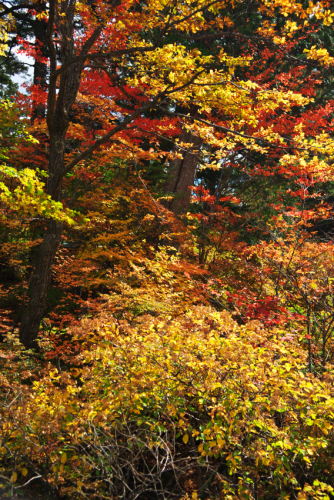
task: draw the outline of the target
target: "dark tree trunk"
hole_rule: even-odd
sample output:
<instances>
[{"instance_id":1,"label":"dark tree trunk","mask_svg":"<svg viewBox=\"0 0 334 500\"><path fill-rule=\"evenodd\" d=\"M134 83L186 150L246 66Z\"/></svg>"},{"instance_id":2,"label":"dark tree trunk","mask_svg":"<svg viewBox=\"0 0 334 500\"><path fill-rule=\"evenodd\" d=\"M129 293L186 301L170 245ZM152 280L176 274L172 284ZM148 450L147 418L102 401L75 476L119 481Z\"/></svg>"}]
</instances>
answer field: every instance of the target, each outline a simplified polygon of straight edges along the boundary
<instances>
[{"instance_id":1,"label":"dark tree trunk","mask_svg":"<svg viewBox=\"0 0 334 500\"><path fill-rule=\"evenodd\" d=\"M57 68L57 56L53 40L54 28L56 22L58 32L62 38L60 58L62 64L68 63L75 55L73 34L74 18L74 4L63 4L66 17L66 23L62 23L57 12L57 4L55 0L50 0L49 18L45 38L50 55L50 76L47 115L47 121L50 138L48 184L47 191L55 201L61 201L61 190L60 181L64 173L64 167L66 134L69 126L69 114L78 92L81 74L83 67L83 62L74 63L70 69L61 74L58 95L57 94L56 80L53 75ZM62 234L62 225L59 221L49 220L46 223L47 227L43 240L38 252L37 259L30 285L30 299L24 314L20 330L20 340L27 347L33 346L38 334L39 328L47 306L48 294L52 277L52 269L56 253L60 243ZM43 76L44 68L36 66L35 69ZM40 32L44 37L44 26Z\"/></svg>"},{"instance_id":2,"label":"dark tree trunk","mask_svg":"<svg viewBox=\"0 0 334 500\"><path fill-rule=\"evenodd\" d=\"M55 220L48 220L46 223L47 228L38 252L35 266L32 278L30 284L30 299L21 323L20 334L20 341L27 347L32 347L37 337L41 321L47 308L48 294L50 287L52 276L52 269L57 250L61 241L62 233L62 223ZM60 134L52 134L50 144L49 176L48 181L48 193L53 194L58 176L61 172L64 166L65 133ZM61 189L59 189L53 198L57 201L61 201Z\"/></svg>"},{"instance_id":3,"label":"dark tree trunk","mask_svg":"<svg viewBox=\"0 0 334 500\"><path fill-rule=\"evenodd\" d=\"M203 142L201 138L183 130L179 138L180 142L191 143L192 145L187 151L183 153L183 158L172 161L169 170L169 178L166 183L165 188L166 193L175 195L174 196L173 200L166 203L167 208L173 211L177 215L186 213L189 209L191 197L191 191L190 187L194 184L195 177L198 161L198 152ZM176 151L180 151L180 149L176 147Z\"/></svg>"},{"instance_id":4,"label":"dark tree trunk","mask_svg":"<svg viewBox=\"0 0 334 500\"><path fill-rule=\"evenodd\" d=\"M50 272L54 262L55 255L61 240L62 230L62 223L53 220L47 221L47 229L44 236L43 241L39 249L36 265L31 281L30 288L31 291L29 303L21 323L20 334L20 340L27 347L32 347L38 335L39 327L47 306L47 302L52 273Z\"/></svg>"},{"instance_id":5,"label":"dark tree trunk","mask_svg":"<svg viewBox=\"0 0 334 500\"><path fill-rule=\"evenodd\" d=\"M79 90L81 74L86 63L87 56L102 32L103 28L103 22L95 28L81 48L79 57L77 57L74 41L74 24L76 4L76 0L65 0L59 3L58 0L48 0L49 16L47 24L46 40L50 63L50 75L48 85L48 101L46 115L50 144L49 151L48 192L54 200L61 201L61 183L63 178L73 167L86 158L119 131L125 129L129 123L148 110L155 107L165 96L164 91L158 94L128 116L124 120L92 145L80 153L65 166L65 153L66 135L70 123L69 118ZM62 232L62 223L52 220L46 222L47 228L39 250L35 268L30 283L30 299L23 317L20 330L20 340L27 347L33 346L38 334L40 324L45 312L52 275L52 268L57 250L61 240ZM120 0L109 0L110 16L116 7L120 4ZM44 68L36 66L36 79L39 70L44 79ZM55 33L61 42L57 49L54 42ZM60 58L61 70L56 69ZM101 59L108 56L101 52Z\"/></svg>"},{"instance_id":6,"label":"dark tree trunk","mask_svg":"<svg viewBox=\"0 0 334 500\"><path fill-rule=\"evenodd\" d=\"M65 162L65 154L66 134L70 125L69 117L79 90L81 76L85 63L85 58L101 33L102 27L96 27L82 47L80 53L83 58L75 61L76 54L74 40L74 21L76 4L75 0L64 1L58 6L57 0L49 0L49 14L46 35L42 24L40 37L45 38L45 47L48 52L50 61L50 75L48 85L48 99L46 119L50 138L49 157L48 185L47 189L53 200L61 202L61 182L63 177L68 171ZM47 228L41 245L38 254L30 285L30 299L23 317L20 330L20 340L27 347L33 346L38 334L39 328L47 306L48 294L52 277L52 269L56 253L60 243L62 234L62 225L59 221L50 220L46 221ZM53 39L55 34L54 26L56 26L56 32L61 41L58 54L61 64L65 69L61 72L58 87L57 82L57 73L58 57L56 47ZM44 78L44 67L35 66L36 78L38 73ZM88 149L83 156L83 160L89 154ZM114 0L116 6L120 0ZM96 149L102 140L95 145ZM111 1L111 8L115 5Z\"/></svg>"},{"instance_id":7,"label":"dark tree trunk","mask_svg":"<svg viewBox=\"0 0 334 500\"><path fill-rule=\"evenodd\" d=\"M189 145L186 150L182 150L179 146L175 146L174 151L182 154L182 158L173 160L170 164L166 183L164 188L165 194L170 194L174 196L173 200L164 202L166 207L173 211L177 216L186 213L189 209L191 197L191 187L194 183L198 161L198 155L203 141L200 137L195 135L183 128L178 141ZM194 106L189 109L192 115L197 112ZM181 112L190 113L188 108L185 110L181 108Z\"/></svg>"}]
</instances>

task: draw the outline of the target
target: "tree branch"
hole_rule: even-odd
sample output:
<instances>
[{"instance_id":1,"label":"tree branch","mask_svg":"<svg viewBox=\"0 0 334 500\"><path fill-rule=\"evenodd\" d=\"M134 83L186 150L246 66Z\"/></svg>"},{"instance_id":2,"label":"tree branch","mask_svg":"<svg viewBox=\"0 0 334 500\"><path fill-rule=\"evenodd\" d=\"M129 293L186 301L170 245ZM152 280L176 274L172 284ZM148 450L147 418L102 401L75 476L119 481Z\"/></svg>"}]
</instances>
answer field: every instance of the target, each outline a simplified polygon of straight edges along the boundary
<instances>
[{"instance_id":1,"label":"tree branch","mask_svg":"<svg viewBox=\"0 0 334 500\"><path fill-rule=\"evenodd\" d=\"M62 180L64 176L74 168L79 162L83 160L97 149L106 142L117 133L126 128L127 124L131 122L141 114L153 107L155 107L159 100L165 97L166 90L156 95L156 97L153 100L148 102L143 106L139 108L133 113L129 116L123 120L124 121L115 127L108 133L100 139L99 139L87 149L75 157L69 164L65 166L55 185L54 189L52 193L52 197L54 197L58 190L60 186Z\"/></svg>"},{"instance_id":2,"label":"tree branch","mask_svg":"<svg viewBox=\"0 0 334 500\"><path fill-rule=\"evenodd\" d=\"M188 119L192 119L194 121L198 121L202 123L217 129L243 138L255 140L264 142L271 147L275 147L281 149L285 149L289 147L299 151L306 151L306 148L299 148L292 146L280 146L269 141L263 138L249 135L241 133L227 127L210 122L207 121L196 116L187 115L175 112L171 112L160 106L158 106L158 109L162 110L168 115L172 116L176 116ZM291 139L284 138L287 142L291 142Z\"/></svg>"},{"instance_id":3,"label":"tree branch","mask_svg":"<svg viewBox=\"0 0 334 500\"><path fill-rule=\"evenodd\" d=\"M50 74L56 70L57 64L57 59L56 50L53 41L53 28L55 20L56 4L57 0L50 0L49 5L49 16L47 30L47 40L48 46L50 53ZM54 117L56 102L56 79L52 80L50 77L48 96L47 119L47 124L50 133L53 129L54 125Z\"/></svg>"},{"instance_id":4,"label":"tree branch","mask_svg":"<svg viewBox=\"0 0 334 500\"><path fill-rule=\"evenodd\" d=\"M145 47L134 47L126 49L122 49L103 53L104 52L100 52L89 54L81 54L70 61L64 65L56 71L50 75L50 79L52 78L56 78L71 65L81 60L91 59L106 58L111 58L141 52L141 53L154 51L158 46L162 38L167 32L171 27L178 25L192 17L196 14L218 3L221 0L215 0L206 5L201 7L193 11L188 15L171 23L168 22L162 29L153 45Z\"/></svg>"}]
</instances>

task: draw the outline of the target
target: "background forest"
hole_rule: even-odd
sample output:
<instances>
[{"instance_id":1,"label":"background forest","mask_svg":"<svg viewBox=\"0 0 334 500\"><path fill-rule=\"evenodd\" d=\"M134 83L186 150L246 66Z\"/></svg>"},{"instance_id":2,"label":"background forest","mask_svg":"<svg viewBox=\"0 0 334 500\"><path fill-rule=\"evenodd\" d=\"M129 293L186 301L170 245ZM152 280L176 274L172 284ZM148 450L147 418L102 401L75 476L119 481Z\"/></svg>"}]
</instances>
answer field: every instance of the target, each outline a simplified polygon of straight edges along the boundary
<instances>
[{"instance_id":1,"label":"background forest","mask_svg":"<svg viewBox=\"0 0 334 500\"><path fill-rule=\"evenodd\" d=\"M334 7L331 1L246 0L0 0L0 497L32 499L169 499L328 500L334 498L334 275L333 230L334 176L334 72ZM18 89L17 78L27 78L23 88Z\"/></svg>"}]
</instances>

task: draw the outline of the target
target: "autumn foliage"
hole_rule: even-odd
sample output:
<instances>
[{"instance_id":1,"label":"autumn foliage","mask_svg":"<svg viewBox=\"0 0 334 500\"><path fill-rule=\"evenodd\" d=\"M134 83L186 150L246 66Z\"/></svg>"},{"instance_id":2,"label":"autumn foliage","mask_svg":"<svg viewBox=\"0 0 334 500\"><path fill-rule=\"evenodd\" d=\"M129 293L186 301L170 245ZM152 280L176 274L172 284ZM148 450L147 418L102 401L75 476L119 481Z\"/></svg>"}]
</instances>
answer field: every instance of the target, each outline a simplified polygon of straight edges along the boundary
<instances>
[{"instance_id":1,"label":"autumn foliage","mask_svg":"<svg viewBox=\"0 0 334 500\"><path fill-rule=\"evenodd\" d=\"M283 494L319 498L332 494L332 434L333 416L332 377L329 373L321 379L304 372L308 354L299 344L299 338L276 329L268 334L259 321L251 321L240 327L226 312L217 312L208 307L196 306L176 318L163 312L155 317L146 313L131 324L124 320L118 321L105 314L94 320L84 320L71 330L71 341L77 352L71 358L72 367L59 372L49 363L31 387L22 385L10 369L18 367L24 379L31 378L38 366L25 356L13 337L7 336L4 349L2 461L19 484L39 474L61 495L96 497L127 494L127 498L168 494L184 498L198 494L221 498L252 498L256 493L261 498L272 498ZM8 464L17 464L11 473Z\"/></svg>"},{"instance_id":2,"label":"autumn foliage","mask_svg":"<svg viewBox=\"0 0 334 500\"><path fill-rule=\"evenodd\" d=\"M0 55L8 72L0 86L0 496L5 498L96 499L265 499L329 500L334 497L334 383L333 130L332 72L334 57L332 46L334 13L332 3L282 0L234 1L59 1L22 3L11 0L0 3ZM20 91L8 81L15 72L14 50L34 60L34 78Z\"/></svg>"}]
</instances>

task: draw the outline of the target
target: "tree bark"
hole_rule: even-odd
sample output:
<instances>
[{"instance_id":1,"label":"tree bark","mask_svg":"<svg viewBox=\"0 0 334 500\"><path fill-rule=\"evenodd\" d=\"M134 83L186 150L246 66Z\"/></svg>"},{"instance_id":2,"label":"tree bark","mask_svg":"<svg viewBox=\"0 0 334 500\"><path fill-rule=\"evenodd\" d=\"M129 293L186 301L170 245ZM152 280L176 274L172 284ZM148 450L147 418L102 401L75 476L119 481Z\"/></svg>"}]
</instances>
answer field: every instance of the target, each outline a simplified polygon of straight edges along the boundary
<instances>
[{"instance_id":1,"label":"tree bark","mask_svg":"<svg viewBox=\"0 0 334 500\"><path fill-rule=\"evenodd\" d=\"M51 219L46 222L47 227L39 250L30 285L30 299L26 309L21 323L20 332L20 341L27 347L33 347L39 331L41 321L47 307L48 294L50 287L52 276L52 270L57 250L61 241L62 233L62 223ZM61 172L64 166L65 138L66 132L59 134L55 133L51 135L50 146L49 172L48 185L48 193L52 195L57 179L57 173ZM61 201L61 189L59 189L53 198L57 201ZM67 131L68 126L64 124Z\"/></svg>"},{"instance_id":2,"label":"tree bark","mask_svg":"<svg viewBox=\"0 0 334 500\"><path fill-rule=\"evenodd\" d=\"M182 154L183 158L173 160L170 164L167 181L164 188L165 193L168 194L174 195L173 200L164 202L164 205L177 215L185 214L189 209L191 197L191 190L190 188L194 183L198 161L198 154L203 141L200 137L195 135L183 128L180 136L179 137L179 142L190 144L186 151L182 151L179 146L175 146L174 151Z\"/></svg>"},{"instance_id":3,"label":"tree bark","mask_svg":"<svg viewBox=\"0 0 334 500\"><path fill-rule=\"evenodd\" d=\"M49 14L45 41L50 61L50 74L48 86L48 100L46 118L49 134L50 144L49 151L48 192L55 201L61 201L61 185L62 179L81 159L80 154L75 161L70 162L70 167L65 165L65 154L66 136L70 123L70 114L78 94L82 72L85 65L87 56L102 32L103 23L94 29L81 47L80 57L76 57L74 25L76 8L76 0L70 0L59 3L58 0L48 0ZM20 330L20 340L27 347L33 346L38 334L41 321L45 312L52 275L52 269L56 253L60 243L62 234L62 225L59 221L50 220L46 221L47 228L38 255L30 286L30 299L23 317ZM121 0L110 0L110 12L119 4ZM55 32L61 41L57 52L54 40ZM125 128L130 118L124 120L122 125L114 128L115 134L121 127ZM59 58L62 70L59 76L57 70ZM95 143L95 149L104 142L100 140ZM90 151L91 147L82 156L82 160ZM133 116L136 117L142 110L138 110ZM107 141L111 133L103 138ZM156 103L153 98L152 105Z\"/></svg>"},{"instance_id":4,"label":"tree bark","mask_svg":"<svg viewBox=\"0 0 334 500\"><path fill-rule=\"evenodd\" d=\"M62 223L54 220L47 221L47 229L44 236L43 241L39 249L37 261L31 281L30 287L31 293L28 305L21 323L20 334L20 341L27 347L32 347L38 335L40 324L47 307L48 294L52 275L51 271L57 250L61 240L62 230Z\"/></svg>"},{"instance_id":5,"label":"tree bark","mask_svg":"<svg viewBox=\"0 0 334 500\"><path fill-rule=\"evenodd\" d=\"M57 68L57 56L53 40L54 28L54 22L62 39L60 57L62 65L67 63L75 56L74 41L74 4L63 4L66 16L66 23L62 23L57 8L56 0L50 0L50 7L47 33L45 38L50 54L50 77L47 114L47 121L50 139L48 183L47 190L55 201L61 201L61 187L58 180L63 176L64 168L66 135L70 122L68 117L77 95L79 89L81 73L84 65L83 61L77 62L61 75L58 94L55 79L51 77ZM41 245L39 249L37 259L30 286L30 299L24 314L20 329L20 340L27 347L32 347L38 335L39 327L47 306L48 294L52 277L52 269L56 253L60 243L62 234L62 222L49 219L46 223L47 228Z\"/></svg>"}]
</instances>

